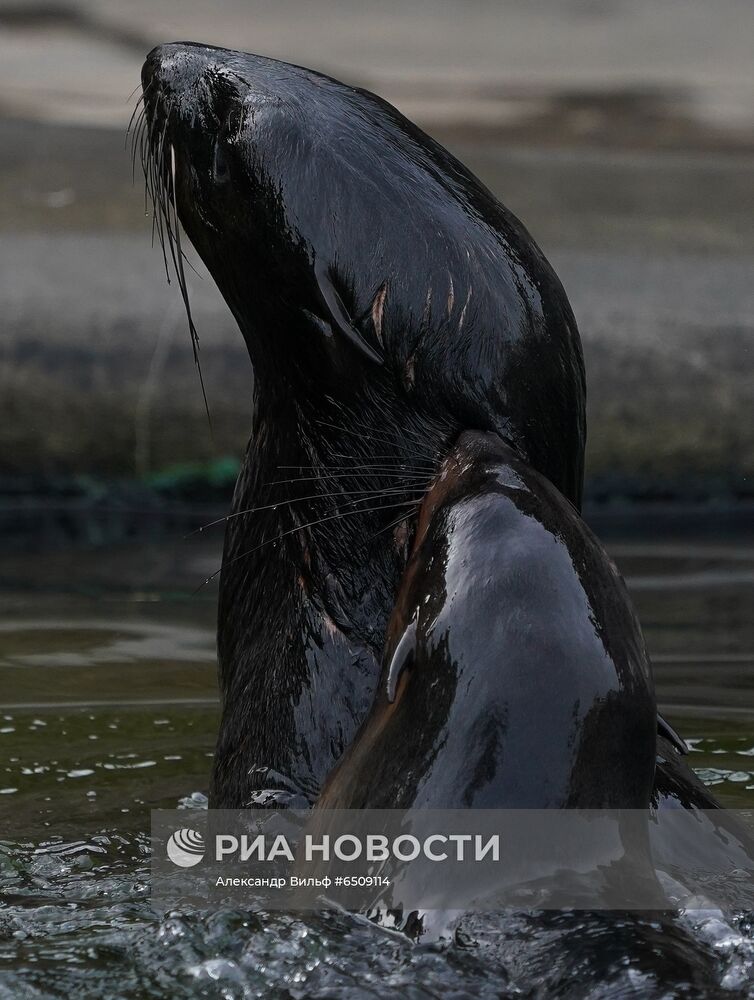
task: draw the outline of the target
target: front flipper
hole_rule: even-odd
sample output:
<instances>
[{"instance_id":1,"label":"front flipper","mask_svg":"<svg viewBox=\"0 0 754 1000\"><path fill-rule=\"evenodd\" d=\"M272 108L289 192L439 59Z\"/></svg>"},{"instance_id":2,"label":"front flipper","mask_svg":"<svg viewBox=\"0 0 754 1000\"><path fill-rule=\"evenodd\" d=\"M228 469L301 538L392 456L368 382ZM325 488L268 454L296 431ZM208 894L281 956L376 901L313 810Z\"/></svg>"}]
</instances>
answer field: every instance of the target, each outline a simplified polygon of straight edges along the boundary
<instances>
[{"instance_id":1,"label":"front flipper","mask_svg":"<svg viewBox=\"0 0 754 1000\"><path fill-rule=\"evenodd\" d=\"M641 633L624 584L612 562L568 501L495 435L467 433L460 438L423 502L413 553L402 580L390 623L378 692L368 718L326 784L318 804L330 808L507 808L520 807L646 808L653 788L657 720L650 669Z\"/></svg>"}]
</instances>

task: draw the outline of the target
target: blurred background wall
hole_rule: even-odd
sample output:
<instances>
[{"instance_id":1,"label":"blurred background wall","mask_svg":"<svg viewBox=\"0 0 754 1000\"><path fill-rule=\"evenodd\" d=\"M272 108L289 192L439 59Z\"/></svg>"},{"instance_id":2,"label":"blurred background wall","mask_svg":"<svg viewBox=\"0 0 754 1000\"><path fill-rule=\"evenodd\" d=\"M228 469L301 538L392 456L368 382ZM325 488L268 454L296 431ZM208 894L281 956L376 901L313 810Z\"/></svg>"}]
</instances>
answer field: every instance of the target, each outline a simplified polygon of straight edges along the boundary
<instances>
[{"instance_id":1,"label":"blurred background wall","mask_svg":"<svg viewBox=\"0 0 754 1000\"><path fill-rule=\"evenodd\" d=\"M0 491L6 499L125 481L155 486L180 479L181 469L225 489L249 433L251 372L240 338L210 279L189 276L215 433L209 433L178 290L166 287L159 249L152 248L139 175L134 185L124 135L144 55L157 42L184 39L242 48L298 62L379 92L460 155L524 222L557 269L572 300L585 345L589 396L588 499L593 508L653 500L727 511L752 501L754 288L754 3L743 0L406 0L365 4L349 0L44 0L0 1Z\"/></svg>"}]
</instances>

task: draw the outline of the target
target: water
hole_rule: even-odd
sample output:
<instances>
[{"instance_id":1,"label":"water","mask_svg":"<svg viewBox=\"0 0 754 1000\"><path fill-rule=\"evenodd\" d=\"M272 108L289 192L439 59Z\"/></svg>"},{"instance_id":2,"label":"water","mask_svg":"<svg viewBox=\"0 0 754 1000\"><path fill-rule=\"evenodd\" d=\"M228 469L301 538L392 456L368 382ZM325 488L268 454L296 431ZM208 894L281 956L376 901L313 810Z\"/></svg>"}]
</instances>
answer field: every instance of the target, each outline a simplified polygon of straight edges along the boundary
<instances>
[{"instance_id":1,"label":"water","mask_svg":"<svg viewBox=\"0 0 754 1000\"><path fill-rule=\"evenodd\" d=\"M0 584L0 879L0 999L77 996L81 1000L123 997L367 997L634 996L754 996L754 933L749 916L701 913L678 916L512 914L494 920L470 920L456 942L419 948L348 915L294 916L236 911L211 914L157 913L150 905L148 825L150 808L203 808L218 716L215 687L213 587L191 592L217 566L218 548L203 535L184 543L130 546L116 550L25 555L4 559ZM754 549L747 541L613 542L610 549L628 578L654 659L658 699L669 720L691 741L691 762L727 806L754 808Z\"/></svg>"}]
</instances>

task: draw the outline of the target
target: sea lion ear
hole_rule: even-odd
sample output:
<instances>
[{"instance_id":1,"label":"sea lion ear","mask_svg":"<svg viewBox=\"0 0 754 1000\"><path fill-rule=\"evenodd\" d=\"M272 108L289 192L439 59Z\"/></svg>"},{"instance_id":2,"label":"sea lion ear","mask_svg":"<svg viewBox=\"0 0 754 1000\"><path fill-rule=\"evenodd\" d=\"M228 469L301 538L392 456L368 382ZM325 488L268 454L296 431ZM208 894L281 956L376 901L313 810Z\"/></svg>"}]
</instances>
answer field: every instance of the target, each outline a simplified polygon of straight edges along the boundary
<instances>
[{"instance_id":1,"label":"sea lion ear","mask_svg":"<svg viewBox=\"0 0 754 1000\"><path fill-rule=\"evenodd\" d=\"M366 340L354 324L331 278L328 267L325 263L315 260L314 267L314 273L323 306L332 328L341 334L372 363L379 365L384 364L384 359Z\"/></svg>"}]
</instances>

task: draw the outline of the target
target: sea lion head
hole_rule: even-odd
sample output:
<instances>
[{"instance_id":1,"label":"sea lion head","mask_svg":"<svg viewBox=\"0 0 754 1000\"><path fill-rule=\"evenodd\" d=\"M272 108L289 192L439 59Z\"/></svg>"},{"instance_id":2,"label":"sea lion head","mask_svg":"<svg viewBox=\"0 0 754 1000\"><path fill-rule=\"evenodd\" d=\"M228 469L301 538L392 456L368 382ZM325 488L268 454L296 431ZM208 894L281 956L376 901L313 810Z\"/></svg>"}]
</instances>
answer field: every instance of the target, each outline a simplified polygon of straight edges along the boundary
<instances>
[{"instance_id":1,"label":"sea lion head","mask_svg":"<svg viewBox=\"0 0 754 1000\"><path fill-rule=\"evenodd\" d=\"M182 269L176 214L238 321L253 361L258 392L285 396L298 407L321 413L334 400L341 413L357 413L361 429L379 428L379 441L410 442L412 429L421 426L438 453L465 428L498 433L577 505L581 494L584 436L584 376L576 324L559 281L526 230L460 162L380 98L306 69L259 56L188 43L159 46L148 57L141 72L146 119L142 143L148 185L155 201L156 222Z\"/></svg>"}]
</instances>

